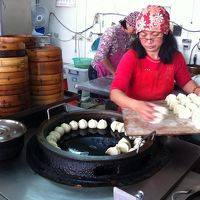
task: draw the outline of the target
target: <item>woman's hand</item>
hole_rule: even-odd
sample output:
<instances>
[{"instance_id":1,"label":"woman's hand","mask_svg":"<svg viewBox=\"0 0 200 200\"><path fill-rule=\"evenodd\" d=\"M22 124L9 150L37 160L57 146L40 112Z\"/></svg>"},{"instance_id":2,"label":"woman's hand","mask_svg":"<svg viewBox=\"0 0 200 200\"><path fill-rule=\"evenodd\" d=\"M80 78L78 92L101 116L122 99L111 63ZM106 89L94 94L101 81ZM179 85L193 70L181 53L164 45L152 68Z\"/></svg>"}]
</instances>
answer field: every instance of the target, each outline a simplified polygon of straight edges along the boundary
<instances>
[{"instance_id":1,"label":"woman's hand","mask_svg":"<svg viewBox=\"0 0 200 200\"><path fill-rule=\"evenodd\" d=\"M141 101L136 101L138 102L134 102L134 105L133 110L146 121L153 121L155 117L153 114L157 111L154 110L154 107L159 106L157 105L149 102Z\"/></svg>"}]
</instances>

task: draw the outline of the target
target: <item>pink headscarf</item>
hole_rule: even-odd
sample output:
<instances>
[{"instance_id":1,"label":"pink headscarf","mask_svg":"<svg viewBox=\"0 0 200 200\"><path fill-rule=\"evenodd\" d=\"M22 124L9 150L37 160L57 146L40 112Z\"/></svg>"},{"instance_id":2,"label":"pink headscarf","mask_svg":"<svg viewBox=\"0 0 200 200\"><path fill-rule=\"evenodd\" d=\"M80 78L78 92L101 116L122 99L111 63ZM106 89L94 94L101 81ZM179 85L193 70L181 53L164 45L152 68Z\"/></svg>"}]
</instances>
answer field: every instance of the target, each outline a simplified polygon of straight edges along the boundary
<instances>
[{"instance_id":1,"label":"pink headscarf","mask_svg":"<svg viewBox=\"0 0 200 200\"><path fill-rule=\"evenodd\" d=\"M133 12L126 16L125 19L127 23L134 27L136 26L136 20L139 13L140 12L137 11Z\"/></svg>"},{"instance_id":2,"label":"pink headscarf","mask_svg":"<svg viewBox=\"0 0 200 200\"><path fill-rule=\"evenodd\" d=\"M161 32L165 34L166 34L169 32L170 26L170 18L169 14L164 7L160 6L153 5L149 5L141 11L137 18L136 25L136 33L138 33L142 31L150 31Z\"/></svg>"}]
</instances>

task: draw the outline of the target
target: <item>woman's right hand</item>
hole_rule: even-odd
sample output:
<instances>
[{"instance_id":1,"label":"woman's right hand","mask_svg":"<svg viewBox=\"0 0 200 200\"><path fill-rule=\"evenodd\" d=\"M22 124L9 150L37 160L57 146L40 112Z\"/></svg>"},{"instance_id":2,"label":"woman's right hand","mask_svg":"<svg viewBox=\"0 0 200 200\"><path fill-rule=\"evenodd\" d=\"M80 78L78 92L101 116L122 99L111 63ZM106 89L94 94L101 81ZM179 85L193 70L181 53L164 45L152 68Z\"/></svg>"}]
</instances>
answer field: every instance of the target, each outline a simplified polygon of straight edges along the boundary
<instances>
[{"instance_id":1,"label":"woman's right hand","mask_svg":"<svg viewBox=\"0 0 200 200\"><path fill-rule=\"evenodd\" d=\"M146 121L153 121L155 117L153 114L155 113L154 107L157 106L158 106L158 105L148 102L136 100L134 103L133 110Z\"/></svg>"}]
</instances>

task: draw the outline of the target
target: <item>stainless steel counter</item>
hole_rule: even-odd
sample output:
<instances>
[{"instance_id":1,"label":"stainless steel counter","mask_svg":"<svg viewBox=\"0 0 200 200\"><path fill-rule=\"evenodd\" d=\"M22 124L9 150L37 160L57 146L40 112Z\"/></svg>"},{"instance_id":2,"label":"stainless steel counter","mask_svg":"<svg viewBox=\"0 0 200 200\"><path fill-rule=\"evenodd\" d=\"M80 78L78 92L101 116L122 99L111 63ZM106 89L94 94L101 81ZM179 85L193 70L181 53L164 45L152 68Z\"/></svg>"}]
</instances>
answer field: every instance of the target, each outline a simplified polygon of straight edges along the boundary
<instances>
[{"instance_id":1,"label":"stainless steel counter","mask_svg":"<svg viewBox=\"0 0 200 200\"><path fill-rule=\"evenodd\" d=\"M86 91L96 94L102 95L108 97L109 95L109 91L111 83L113 79L112 76L105 76L107 77L103 77L88 81L76 84L76 90L77 88L80 94L82 90L85 91Z\"/></svg>"},{"instance_id":2,"label":"stainless steel counter","mask_svg":"<svg viewBox=\"0 0 200 200\"><path fill-rule=\"evenodd\" d=\"M11 200L101 200L113 200L113 187L78 188L56 183L37 174L30 168L26 161L26 143L23 150L19 156L12 160L8 161L0 161L0 200L8 199ZM169 137L166 142L166 147L173 153L169 163L153 176L145 180L132 185L120 187L123 190L133 195L139 190L143 190L145 194L145 200L150 200L169 199L171 193L178 183L179 180L184 179L180 183L185 183L196 184L200 175L189 171L193 165L200 157L200 147L173 137ZM28 141L33 134L37 134L37 129L34 128L29 130L26 136L26 141ZM183 184L179 189L185 189L189 185ZM187 177L191 178L191 172L193 178L188 183Z\"/></svg>"}]
</instances>

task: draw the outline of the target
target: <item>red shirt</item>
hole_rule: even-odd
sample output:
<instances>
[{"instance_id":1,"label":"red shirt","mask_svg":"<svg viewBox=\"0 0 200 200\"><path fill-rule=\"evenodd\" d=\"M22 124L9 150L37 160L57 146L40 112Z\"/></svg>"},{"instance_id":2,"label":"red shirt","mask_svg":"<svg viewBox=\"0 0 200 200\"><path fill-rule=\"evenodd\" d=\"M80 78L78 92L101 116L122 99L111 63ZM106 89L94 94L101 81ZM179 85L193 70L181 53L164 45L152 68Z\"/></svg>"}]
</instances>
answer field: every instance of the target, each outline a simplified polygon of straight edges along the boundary
<instances>
[{"instance_id":1,"label":"red shirt","mask_svg":"<svg viewBox=\"0 0 200 200\"><path fill-rule=\"evenodd\" d=\"M176 53L171 64L164 64L159 60L155 60L147 56L142 59L137 59L137 54L132 48L126 52L120 61L118 65L116 73L113 81L111 85L110 90L116 89L120 89L130 97L140 100L159 100L164 99L169 94L173 92L174 86L174 80L182 88L187 82L191 80L191 77L184 58L182 54L179 52Z\"/></svg>"}]
</instances>

